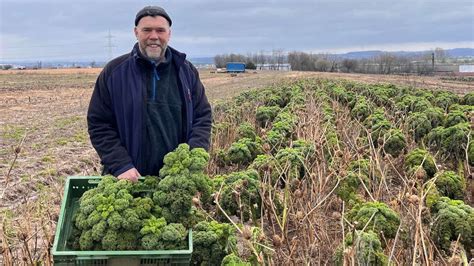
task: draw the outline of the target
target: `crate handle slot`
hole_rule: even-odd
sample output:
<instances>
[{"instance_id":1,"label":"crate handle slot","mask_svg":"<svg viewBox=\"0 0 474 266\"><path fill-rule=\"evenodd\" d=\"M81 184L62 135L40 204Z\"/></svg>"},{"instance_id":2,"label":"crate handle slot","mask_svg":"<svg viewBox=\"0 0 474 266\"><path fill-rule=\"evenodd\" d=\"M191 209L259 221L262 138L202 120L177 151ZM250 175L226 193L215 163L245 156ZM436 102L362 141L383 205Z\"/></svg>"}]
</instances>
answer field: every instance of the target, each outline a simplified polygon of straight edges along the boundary
<instances>
[{"instance_id":1,"label":"crate handle slot","mask_svg":"<svg viewBox=\"0 0 474 266\"><path fill-rule=\"evenodd\" d=\"M88 182L90 184L98 184L101 180L101 178L96 178L98 179L89 179Z\"/></svg>"}]
</instances>

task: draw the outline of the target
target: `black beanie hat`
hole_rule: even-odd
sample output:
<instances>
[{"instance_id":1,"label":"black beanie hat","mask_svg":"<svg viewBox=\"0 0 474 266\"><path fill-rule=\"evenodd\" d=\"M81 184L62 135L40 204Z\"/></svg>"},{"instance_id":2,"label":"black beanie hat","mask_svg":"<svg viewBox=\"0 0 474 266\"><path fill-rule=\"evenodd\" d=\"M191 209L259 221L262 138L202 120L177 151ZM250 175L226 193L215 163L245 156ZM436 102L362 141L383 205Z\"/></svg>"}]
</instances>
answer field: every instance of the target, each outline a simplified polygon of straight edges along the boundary
<instances>
[{"instance_id":1,"label":"black beanie hat","mask_svg":"<svg viewBox=\"0 0 474 266\"><path fill-rule=\"evenodd\" d=\"M158 6L147 6L142 9L136 14L135 22L135 26L137 26L141 18L145 17L146 16L161 16L168 20L170 27L172 23L170 16L169 18L169 16L163 8Z\"/></svg>"}]
</instances>

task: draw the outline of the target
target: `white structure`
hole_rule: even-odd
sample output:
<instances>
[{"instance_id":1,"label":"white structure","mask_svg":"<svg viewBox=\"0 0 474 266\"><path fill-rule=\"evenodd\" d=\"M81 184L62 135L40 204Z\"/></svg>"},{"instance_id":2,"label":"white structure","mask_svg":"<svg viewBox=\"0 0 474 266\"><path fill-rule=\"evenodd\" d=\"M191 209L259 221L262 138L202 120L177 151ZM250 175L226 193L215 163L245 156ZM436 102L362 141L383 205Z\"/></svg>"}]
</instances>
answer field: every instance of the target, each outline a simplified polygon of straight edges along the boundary
<instances>
[{"instance_id":1,"label":"white structure","mask_svg":"<svg viewBox=\"0 0 474 266\"><path fill-rule=\"evenodd\" d=\"M474 65L459 65L459 72L462 73L474 73Z\"/></svg>"},{"instance_id":2,"label":"white structure","mask_svg":"<svg viewBox=\"0 0 474 266\"><path fill-rule=\"evenodd\" d=\"M268 70L285 71L291 71L291 65L287 63L283 63L281 64L257 64L256 67L257 70Z\"/></svg>"}]
</instances>

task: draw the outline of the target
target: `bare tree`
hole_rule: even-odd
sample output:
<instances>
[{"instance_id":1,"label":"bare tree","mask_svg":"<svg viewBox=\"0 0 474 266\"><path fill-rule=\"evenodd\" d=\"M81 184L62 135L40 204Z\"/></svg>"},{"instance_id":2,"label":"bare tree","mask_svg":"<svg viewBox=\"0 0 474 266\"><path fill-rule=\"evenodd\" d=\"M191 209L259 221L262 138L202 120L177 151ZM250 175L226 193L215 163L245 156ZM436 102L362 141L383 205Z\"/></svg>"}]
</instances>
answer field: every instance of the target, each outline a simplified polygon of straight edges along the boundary
<instances>
[{"instance_id":1,"label":"bare tree","mask_svg":"<svg viewBox=\"0 0 474 266\"><path fill-rule=\"evenodd\" d=\"M214 58L214 62L216 66L216 68L224 68L225 66L225 59L223 55L216 55Z\"/></svg>"},{"instance_id":2,"label":"bare tree","mask_svg":"<svg viewBox=\"0 0 474 266\"><path fill-rule=\"evenodd\" d=\"M431 52L427 52L422 55L416 63L415 69L416 67L416 73L420 75L429 75L433 73L432 58L432 54Z\"/></svg>"},{"instance_id":3,"label":"bare tree","mask_svg":"<svg viewBox=\"0 0 474 266\"><path fill-rule=\"evenodd\" d=\"M266 55L265 57L265 52L263 50L259 50L261 51L258 54L257 58L258 58L257 62L259 62L256 64L260 64L262 65L266 64L267 60Z\"/></svg>"},{"instance_id":4,"label":"bare tree","mask_svg":"<svg viewBox=\"0 0 474 266\"><path fill-rule=\"evenodd\" d=\"M446 63L446 53L444 49L438 47L436 48L435 48L434 52L435 56L435 60L442 63Z\"/></svg>"},{"instance_id":5,"label":"bare tree","mask_svg":"<svg viewBox=\"0 0 474 266\"><path fill-rule=\"evenodd\" d=\"M289 52L288 55L288 62L292 67L293 70L302 70L301 65L300 55L301 53L295 51L293 52Z\"/></svg>"},{"instance_id":6,"label":"bare tree","mask_svg":"<svg viewBox=\"0 0 474 266\"><path fill-rule=\"evenodd\" d=\"M398 57L397 60L399 67L399 73L411 73L413 70L413 65L411 61L411 58L405 57Z\"/></svg>"},{"instance_id":7,"label":"bare tree","mask_svg":"<svg viewBox=\"0 0 474 266\"><path fill-rule=\"evenodd\" d=\"M330 69L331 65L329 61L323 58L319 58L315 63L315 67L316 71L326 72Z\"/></svg>"},{"instance_id":8,"label":"bare tree","mask_svg":"<svg viewBox=\"0 0 474 266\"><path fill-rule=\"evenodd\" d=\"M354 59L344 59L342 62L343 70L344 68L345 72L355 72L356 69L358 65L358 61Z\"/></svg>"},{"instance_id":9,"label":"bare tree","mask_svg":"<svg viewBox=\"0 0 474 266\"><path fill-rule=\"evenodd\" d=\"M278 70L280 69L280 65L282 65L284 61L284 53L283 49L276 49L272 51L272 62L275 66L276 70Z\"/></svg>"},{"instance_id":10,"label":"bare tree","mask_svg":"<svg viewBox=\"0 0 474 266\"><path fill-rule=\"evenodd\" d=\"M379 73L382 74L391 74L392 68L394 66L392 66L395 60L395 56L393 54L389 53L384 53L379 56Z\"/></svg>"}]
</instances>

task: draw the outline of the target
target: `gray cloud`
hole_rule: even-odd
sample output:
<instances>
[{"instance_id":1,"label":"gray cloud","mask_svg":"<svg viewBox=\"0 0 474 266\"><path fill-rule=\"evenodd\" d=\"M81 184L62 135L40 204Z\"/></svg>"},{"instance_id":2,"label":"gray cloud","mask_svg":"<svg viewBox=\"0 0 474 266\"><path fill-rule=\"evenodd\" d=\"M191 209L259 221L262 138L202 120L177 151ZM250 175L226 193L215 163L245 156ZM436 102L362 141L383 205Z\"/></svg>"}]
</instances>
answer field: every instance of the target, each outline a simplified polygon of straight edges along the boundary
<instances>
[{"instance_id":1,"label":"gray cloud","mask_svg":"<svg viewBox=\"0 0 474 266\"><path fill-rule=\"evenodd\" d=\"M453 1L441 0L425 1L421 0L335 1L233 1L160 1L161 5L168 11L173 20L171 45L185 52L191 57L212 56L216 54L233 52L242 53L264 51L270 52L274 49L312 51L332 51L356 49L392 49L405 50L443 46L450 48L460 45L474 47L474 5L472 1L457 0ZM106 60L108 52L106 35L111 30L114 56L129 52L135 41L132 30L135 13L145 5L149 5L150 1L61 1L57 0L41 1L2 0L0 24L0 60L25 59L39 60L64 59Z\"/></svg>"}]
</instances>

